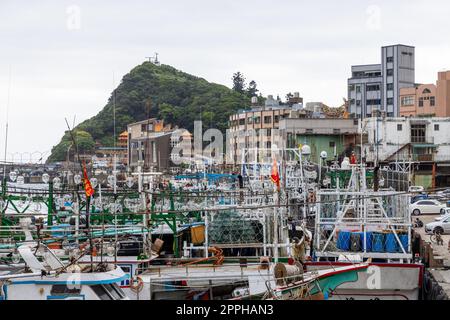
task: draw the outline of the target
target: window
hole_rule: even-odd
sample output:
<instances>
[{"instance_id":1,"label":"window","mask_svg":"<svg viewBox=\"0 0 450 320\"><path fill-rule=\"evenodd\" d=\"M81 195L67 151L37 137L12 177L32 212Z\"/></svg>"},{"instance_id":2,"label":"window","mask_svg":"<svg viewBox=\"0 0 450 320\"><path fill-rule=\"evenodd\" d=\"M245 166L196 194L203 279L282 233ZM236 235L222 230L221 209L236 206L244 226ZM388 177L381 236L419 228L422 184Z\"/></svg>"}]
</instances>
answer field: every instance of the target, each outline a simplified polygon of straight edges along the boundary
<instances>
[{"instance_id":1,"label":"window","mask_svg":"<svg viewBox=\"0 0 450 320\"><path fill-rule=\"evenodd\" d=\"M379 91L380 89L380 85L367 85L366 90L367 91L369 92L374 91Z\"/></svg>"},{"instance_id":2,"label":"window","mask_svg":"<svg viewBox=\"0 0 450 320\"><path fill-rule=\"evenodd\" d=\"M434 126L434 130L437 131L439 131L439 124L435 124Z\"/></svg>"},{"instance_id":3,"label":"window","mask_svg":"<svg viewBox=\"0 0 450 320\"><path fill-rule=\"evenodd\" d=\"M386 60L387 63L390 63L394 61L394 57L387 57Z\"/></svg>"},{"instance_id":4,"label":"window","mask_svg":"<svg viewBox=\"0 0 450 320\"><path fill-rule=\"evenodd\" d=\"M431 91L427 88L425 88L422 93L425 94L431 94Z\"/></svg>"},{"instance_id":5,"label":"window","mask_svg":"<svg viewBox=\"0 0 450 320\"><path fill-rule=\"evenodd\" d=\"M333 133L336 134L340 134L340 129L333 129Z\"/></svg>"},{"instance_id":6,"label":"window","mask_svg":"<svg viewBox=\"0 0 450 320\"><path fill-rule=\"evenodd\" d=\"M276 115L274 117L274 122L277 123L279 122L279 117L280 116Z\"/></svg>"},{"instance_id":7,"label":"window","mask_svg":"<svg viewBox=\"0 0 450 320\"><path fill-rule=\"evenodd\" d=\"M252 124L253 123L253 119L254 118L250 117L248 118L247 119L247 124Z\"/></svg>"},{"instance_id":8,"label":"window","mask_svg":"<svg viewBox=\"0 0 450 320\"><path fill-rule=\"evenodd\" d=\"M356 92L359 93L361 92L361 87L360 86L356 86Z\"/></svg>"},{"instance_id":9,"label":"window","mask_svg":"<svg viewBox=\"0 0 450 320\"><path fill-rule=\"evenodd\" d=\"M419 99L419 107L423 107L424 105L424 99L425 98L421 97Z\"/></svg>"},{"instance_id":10,"label":"window","mask_svg":"<svg viewBox=\"0 0 450 320\"><path fill-rule=\"evenodd\" d=\"M425 141L426 131L426 127L425 125L417 124L412 124L411 127L411 142L414 143L424 143Z\"/></svg>"},{"instance_id":11,"label":"window","mask_svg":"<svg viewBox=\"0 0 450 320\"><path fill-rule=\"evenodd\" d=\"M334 141L330 141L329 143L329 147L332 148L336 147L335 146L335 142Z\"/></svg>"},{"instance_id":12,"label":"window","mask_svg":"<svg viewBox=\"0 0 450 320\"><path fill-rule=\"evenodd\" d=\"M256 124L260 124L260 117L255 117L254 120L255 125Z\"/></svg>"},{"instance_id":13,"label":"window","mask_svg":"<svg viewBox=\"0 0 450 320\"><path fill-rule=\"evenodd\" d=\"M272 117L270 116L264 116L264 122L265 124L269 124L272 123Z\"/></svg>"},{"instance_id":14,"label":"window","mask_svg":"<svg viewBox=\"0 0 450 320\"><path fill-rule=\"evenodd\" d=\"M394 74L394 70L392 69L387 69L387 76L393 76Z\"/></svg>"},{"instance_id":15,"label":"window","mask_svg":"<svg viewBox=\"0 0 450 320\"><path fill-rule=\"evenodd\" d=\"M394 102L393 98L387 98L387 104L389 105L393 105Z\"/></svg>"},{"instance_id":16,"label":"window","mask_svg":"<svg viewBox=\"0 0 450 320\"><path fill-rule=\"evenodd\" d=\"M370 99L366 101L366 104L369 105L381 105L381 99Z\"/></svg>"},{"instance_id":17,"label":"window","mask_svg":"<svg viewBox=\"0 0 450 320\"><path fill-rule=\"evenodd\" d=\"M239 125L245 125L245 119L239 119Z\"/></svg>"},{"instance_id":18,"label":"window","mask_svg":"<svg viewBox=\"0 0 450 320\"><path fill-rule=\"evenodd\" d=\"M402 124L397 124L397 131L402 131Z\"/></svg>"},{"instance_id":19,"label":"window","mask_svg":"<svg viewBox=\"0 0 450 320\"><path fill-rule=\"evenodd\" d=\"M306 132L308 134L313 134L313 129L306 129L305 133Z\"/></svg>"},{"instance_id":20,"label":"window","mask_svg":"<svg viewBox=\"0 0 450 320\"><path fill-rule=\"evenodd\" d=\"M414 96L404 96L406 97L401 97L401 106L410 106L414 105L415 101Z\"/></svg>"},{"instance_id":21,"label":"window","mask_svg":"<svg viewBox=\"0 0 450 320\"><path fill-rule=\"evenodd\" d=\"M394 90L394 84L392 83L388 83L387 86L387 90L391 90L390 91Z\"/></svg>"},{"instance_id":22,"label":"window","mask_svg":"<svg viewBox=\"0 0 450 320\"><path fill-rule=\"evenodd\" d=\"M430 98L430 106L435 106L435 98L436 97L432 96Z\"/></svg>"},{"instance_id":23,"label":"window","mask_svg":"<svg viewBox=\"0 0 450 320\"><path fill-rule=\"evenodd\" d=\"M361 104L361 100L357 100L356 102L356 106L360 106Z\"/></svg>"}]
</instances>

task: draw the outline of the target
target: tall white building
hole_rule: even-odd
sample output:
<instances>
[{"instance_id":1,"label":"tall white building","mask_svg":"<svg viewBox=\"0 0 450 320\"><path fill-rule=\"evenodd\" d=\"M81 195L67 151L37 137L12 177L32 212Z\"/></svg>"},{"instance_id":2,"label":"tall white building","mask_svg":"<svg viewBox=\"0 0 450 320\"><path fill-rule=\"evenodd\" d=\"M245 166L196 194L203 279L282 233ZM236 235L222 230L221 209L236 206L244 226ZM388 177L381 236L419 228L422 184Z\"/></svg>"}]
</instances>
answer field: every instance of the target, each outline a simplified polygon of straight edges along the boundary
<instances>
[{"instance_id":1,"label":"tall white building","mask_svg":"<svg viewBox=\"0 0 450 320\"><path fill-rule=\"evenodd\" d=\"M411 46L399 45L382 47L382 65L383 85L382 92L384 93L383 98L383 102L381 110L385 112L388 117L398 117L400 114L400 88L414 87L415 83L415 48Z\"/></svg>"},{"instance_id":2,"label":"tall white building","mask_svg":"<svg viewBox=\"0 0 450 320\"><path fill-rule=\"evenodd\" d=\"M377 110L389 117L397 117L400 113L400 88L413 87L415 83L415 51L414 47L402 45L393 45L381 48L381 64L359 65L352 66L352 76L348 80L348 90L349 112L352 117L362 118L371 117Z\"/></svg>"}]
</instances>

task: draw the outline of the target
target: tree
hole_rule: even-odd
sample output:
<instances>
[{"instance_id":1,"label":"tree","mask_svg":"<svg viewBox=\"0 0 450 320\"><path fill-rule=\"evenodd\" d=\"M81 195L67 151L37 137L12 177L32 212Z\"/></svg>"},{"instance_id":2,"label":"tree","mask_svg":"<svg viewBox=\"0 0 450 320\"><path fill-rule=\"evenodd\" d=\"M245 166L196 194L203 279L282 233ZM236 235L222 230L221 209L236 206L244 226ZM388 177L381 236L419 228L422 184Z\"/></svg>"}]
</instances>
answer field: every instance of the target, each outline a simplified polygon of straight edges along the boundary
<instances>
[{"instance_id":1,"label":"tree","mask_svg":"<svg viewBox=\"0 0 450 320\"><path fill-rule=\"evenodd\" d=\"M80 130L75 132L75 139L77 144L78 150L81 153L89 153L93 151L94 151L95 146L95 142L91 134L85 131Z\"/></svg>"},{"instance_id":2,"label":"tree","mask_svg":"<svg viewBox=\"0 0 450 320\"><path fill-rule=\"evenodd\" d=\"M251 97L256 96L258 91L256 82L253 79L249 84L247 90L247 94Z\"/></svg>"},{"instance_id":3,"label":"tree","mask_svg":"<svg viewBox=\"0 0 450 320\"><path fill-rule=\"evenodd\" d=\"M245 87L245 78L242 73L238 72L234 73L232 78L233 84L233 90L238 92L240 93L244 93Z\"/></svg>"},{"instance_id":4,"label":"tree","mask_svg":"<svg viewBox=\"0 0 450 320\"><path fill-rule=\"evenodd\" d=\"M60 143L57 146L53 147L51 156L48 161L62 161L67 159L67 153L70 152L70 157L73 157L75 153L75 149L73 146L73 142L69 132L67 130ZM89 154L94 152L95 146L95 142L91 134L85 131L81 130L76 130L74 133L74 137L76 141L79 153L82 154Z\"/></svg>"}]
</instances>

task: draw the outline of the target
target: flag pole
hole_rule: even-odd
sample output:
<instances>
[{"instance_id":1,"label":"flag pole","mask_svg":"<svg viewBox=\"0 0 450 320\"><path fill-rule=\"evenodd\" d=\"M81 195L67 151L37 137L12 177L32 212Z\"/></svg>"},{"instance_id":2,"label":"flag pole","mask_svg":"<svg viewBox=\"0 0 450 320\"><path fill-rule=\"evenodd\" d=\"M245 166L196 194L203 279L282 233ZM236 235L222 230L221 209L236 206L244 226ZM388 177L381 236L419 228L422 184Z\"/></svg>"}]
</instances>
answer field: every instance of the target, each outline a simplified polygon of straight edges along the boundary
<instances>
[{"instance_id":1,"label":"flag pole","mask_svg":"<svg viewBox=\"0 0 450 320\"><path fill-rule=\"evenodd\" d=\"M91 271L93 271L93 244L90 227L90 216L89 212L90 202L91 195L87 193L85 188L86 199L86 227L88 235L90 248L91 264ZM76 155L80 166L83 171L83 183L84 187L86 187L87 174L85 164L82 163L79 154L78 146L77 144L71 128L66 118L65 117L65 121L69 130L69 133L73 143L75 150Z\"/></svg>"}]
</instances>

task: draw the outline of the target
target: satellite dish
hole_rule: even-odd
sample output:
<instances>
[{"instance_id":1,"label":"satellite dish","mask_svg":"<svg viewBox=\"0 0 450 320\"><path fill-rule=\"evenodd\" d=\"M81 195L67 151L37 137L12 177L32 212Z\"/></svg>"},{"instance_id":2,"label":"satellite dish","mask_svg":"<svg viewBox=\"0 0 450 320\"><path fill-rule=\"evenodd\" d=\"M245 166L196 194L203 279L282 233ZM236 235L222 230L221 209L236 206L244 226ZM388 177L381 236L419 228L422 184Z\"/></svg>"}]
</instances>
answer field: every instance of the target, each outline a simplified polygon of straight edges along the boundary
<instances>
[{"instance_id":1,"label":"satellite dish","mask_svg":"<svg viewBox=\"0 0 450 320\"><path fill-rule=\"evenodd\" d=\"M327 152L326 151L322 151L320 155L320 156L322 159L326 159L328 156Z\"/></svg>"}]
</instances>

